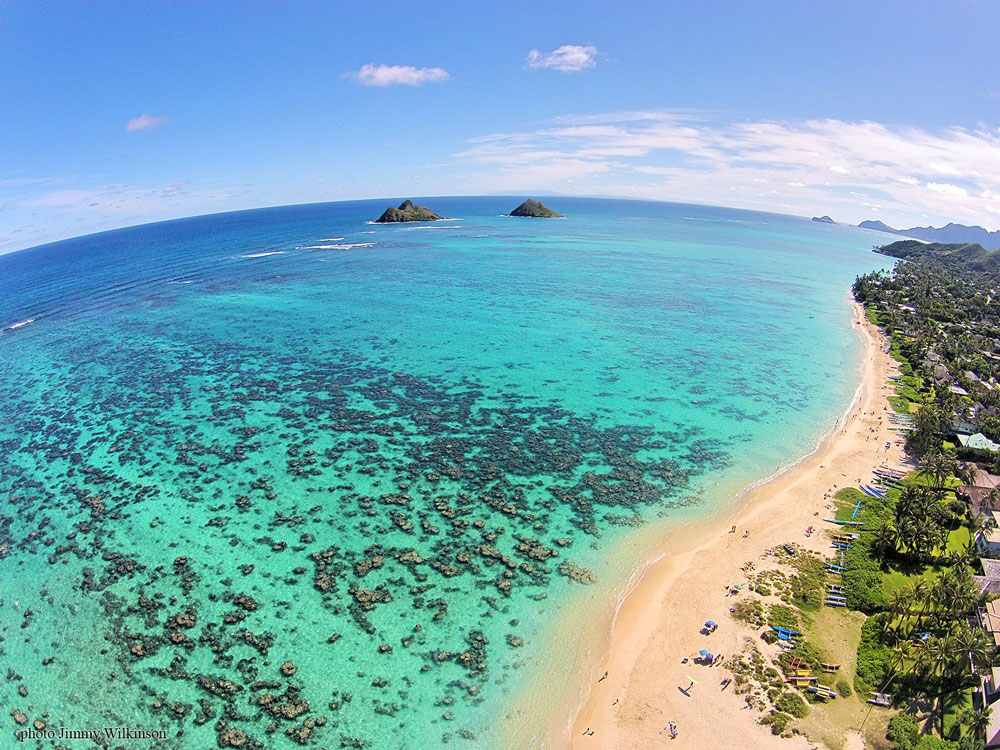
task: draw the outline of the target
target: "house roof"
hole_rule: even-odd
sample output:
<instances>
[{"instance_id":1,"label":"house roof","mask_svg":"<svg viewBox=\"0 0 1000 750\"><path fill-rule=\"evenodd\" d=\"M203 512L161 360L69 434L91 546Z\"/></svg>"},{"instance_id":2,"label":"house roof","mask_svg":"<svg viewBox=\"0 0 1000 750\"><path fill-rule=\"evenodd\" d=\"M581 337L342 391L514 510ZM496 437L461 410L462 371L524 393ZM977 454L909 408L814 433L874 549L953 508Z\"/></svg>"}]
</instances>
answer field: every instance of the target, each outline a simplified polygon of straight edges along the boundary
<instances>
[{"instance_id":1,"label":"house roof","mask_svg":"<svg viewBox=\"0 0 1000 750\"><path fill-rule=\"evenodd\" d=\"M975 516L980 515L985 507L987 509L998 504L989 500L989 493L995 488L987 487L981 487L965 486L956 488L957 492L965 496L969 500L971 513Z\"/></svg>"},{"instance_id":2,"label":"house roof","mask_svg":"<svg viewBox=\"0 0 1000 750\"><path fill-rule=\"evenodd\" d=\"M963 446L974 449L992 451L1000 451L1000 445L994 442L981 433L977 433L971 436L961 435L956 436Z\"/></svg>"},{"instance_id":3,"label":"house roof","mask_svg":"<svg viewBox=\"0 0 1000 750\"><path fill-rule=\"evenodd\" d=\"M989 716L989 723L986 735L987 739L986 744L986 748L993 748L1000 747L1000 711L992 711Z\"/></svg>"},{"instance_id":4,"label":"house roof","mask_svg":"<svg viewBox=\"0 0 1000 750\"><path fill-rule=\"evenodd\" d=\"M979 539L995 549L1000 547L1000 528L994 525L983 529L980 533ZM1000 641L998 641L998 645L1000 645Z\"/></svg>"},{"instance_id":5,"label":"house roof","mask_svg":"<svg viewBox=\"0 0 1000 750\"><path fill-rule=\"evenodd\" d=\"M991 579L985 576L972 576L971 579L973 584L980 593L995 596L1000 596L1000 580ZM995 683L1000 687L1000 680Z\"/></svg>"},{"instance_id":6,"label":"house roof","mask_svg":"<svg viewBox=\"0 0 1000 750\"><path fill-rule=\"evenodd\" d=\"M1000 645L1000 609L998 609L996 600L987 603L983 610L982 621L984 629L988 633L993 635L996 645Z\"/></svg>"},{"instance_id":7,"label":"house roof","mask_svg":"<svg viewBox=\"0 0 1000 750\"><path fill-rule=\"evenodd\" d=\"M991 473L981 468L977 467L975 473L973 484L973 486L991 488L1000 488L1000 475L991 474Z\"/></svg>"},{"instance_id":8,"label":"house roof","mask_svg":"<svg viewBox=\"0 0 1000 750\"><path fill-rule=\"evenodd\" d=\"M980 562L983 570L984 577L992 580L996 580L1000 581L1000 560L988 558L980 558Z\"/></svg>"}]
</instances>

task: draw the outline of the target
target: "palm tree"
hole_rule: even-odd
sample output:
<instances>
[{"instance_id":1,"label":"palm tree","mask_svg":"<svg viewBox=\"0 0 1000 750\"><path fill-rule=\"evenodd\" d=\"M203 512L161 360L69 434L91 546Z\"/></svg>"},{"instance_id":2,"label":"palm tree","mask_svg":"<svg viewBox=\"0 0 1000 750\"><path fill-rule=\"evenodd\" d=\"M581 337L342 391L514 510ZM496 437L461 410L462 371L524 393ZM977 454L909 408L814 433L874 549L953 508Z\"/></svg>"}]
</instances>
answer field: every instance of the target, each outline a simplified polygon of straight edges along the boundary
<instances>
[{"instance_id":1,"label":"palm tree","mask_svg":"<svg viewBox=\"0 0 1000 750\"><path fill-rule=\"evenodd\" d=\"M934 487L943 487L947 479L953 472L957 466L954 454L937 448L926 453L920 461L919 476L930 478L934 483Z\"/></svg>"},{"instance_id":2,"label":"palm tree","mask_svg":"<svg viewBox=\"0 0 1000 750\"><path fill-rule=\"evenodd\" d=\"M971 486L974 484L977 471L975 464L970 462L959 465L955 471L955 475L962 484L966 486Z\"/></svg>"},{"instance_id":3,"label":"palm tree","mask_svg":"<svg viewBox=\"0 0 1000 750\"><path fill-rule=\"evenodd\" d=\"M900 550L905 553L914 553L918 547L919 523L913 515L905 515L896 519L896 534Z\"/></svg>"},{"instance_id":4,"label":"palm tree","mask_svg":"<svg viewBox=\"0 0 1000 750\"><path fill-rule=\"evenodd\" d=\"M880 557L885 558L887 552L896 553L897 549L898 534L894 528L888 522L884 522L876 531L873 537L873 543Z\"/></svg>"},{"instance_id":5,"label":"palm tree","mask_svg":"<svg viewBox=\"0 0 1000 750\"><path fill-rule=\"evenodd\" d=\"M918 622L922 622L924 613L932 600L933 594L933 590L926 579L921 578L914 583L910 590L912 599L911 610L918 604L923 605L918 616Z\"/></svg>"},{"instance_id":6,"label":"palm tree","mask_svg":"<svg viewBox=\"0 0 1000 750\"><path fill-rule=\"evenodd\" d=\"M924 405L916 413L914 419L914 429L908 434L907 446L919 455L924 455L935 447L940 445L939 433L941 424L941 416L937 408L932 405Z\"/></svg>"},{"instance_id":7,"label":"palm tree","mask_svg":"<svg viewBox=\"0 0 1000 750\"><path fill-rule=\"evenodd\" d=\"M882 630L882 636L888 632L890 625L894 625L894 631L898 637L902 628L903 620L903 614L905 613L909 616L912 597L912 591L907 587L903 587L892 591L889 597L888 604L888 617L884 620Z\"/></svg>"},{"instance_id":8,"label":"palm tree","mask_svg":"<svg viewBox=\"0 0 1000 750\"><path fill-rule=\"evenodd\" d=\"M986 499L988 507L992 508L996 508L1000 507L1000 489L992 488L987 494Z\"/></svg>"},{"instance_id":9,"label":"palm tree","mask_svg":"<svg viewBox=\"0 0 1000 750\"><path fill-rule=\"evenodd\" d=\"M988 739L987 734L990 724L991 707L986 707L982 710L964 709L959 718L960 722L966 727L966 732L972 735L978 746L983 747Z\"/></svg>"},{"instance_id":10,"label":"palm tree","mask_svg":"<svg viewBox=\"0 0 1000 750\"><path fill-rule=\"evenodd\" d=\"M897 518L903 515L908 515L910 509L916 501L921 492L920 488L915 486L905 486L901 492L895 507L895 511Z\"/></svg>"},{"instance_id":11,"label":"palm tree","mask_svg":"<svg viewBox=\"0 0 1000 750\"><path fill-rule=\"evenodd\" d=\"M987 634L978 628L974 630L966 627L960 627L955 634L953 640L955 667L958 673L963 676L971 675L975 671L981 671L988 668L995 648Z\"/></svg>"}]
</instances>

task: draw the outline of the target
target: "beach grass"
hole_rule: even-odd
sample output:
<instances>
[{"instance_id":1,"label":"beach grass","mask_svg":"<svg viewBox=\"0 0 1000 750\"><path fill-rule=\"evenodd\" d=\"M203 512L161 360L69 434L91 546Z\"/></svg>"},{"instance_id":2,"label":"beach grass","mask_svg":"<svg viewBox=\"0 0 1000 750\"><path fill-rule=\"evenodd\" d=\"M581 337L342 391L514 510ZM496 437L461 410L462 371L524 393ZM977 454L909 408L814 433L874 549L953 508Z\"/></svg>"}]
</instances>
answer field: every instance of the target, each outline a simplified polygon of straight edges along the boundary
<instances>
[{"instance_id":1,"label":"beach grass","mask_svg":"<svg viewBox=\"0 0 1000 750\"><path fill-rule=\"evenodd\" d=\"M851 487L846 487L839 490L836 494L834 500L835 513L834 520L841 521L848 521L852 519L852 515L859 501L864 501L867 496L857 488Z\"/></svg>"},{"instance_id":2,"label":"beach grass","mask_svg":"<svg viewBox=\"0 0 1000 750\"><path fill-rule=\"evenodd\" d=\"M905 414L913 413L915 404L911 401L899 395L892 395L887 397L888 401L895 412Z\"/></svg>"}]
</instances>

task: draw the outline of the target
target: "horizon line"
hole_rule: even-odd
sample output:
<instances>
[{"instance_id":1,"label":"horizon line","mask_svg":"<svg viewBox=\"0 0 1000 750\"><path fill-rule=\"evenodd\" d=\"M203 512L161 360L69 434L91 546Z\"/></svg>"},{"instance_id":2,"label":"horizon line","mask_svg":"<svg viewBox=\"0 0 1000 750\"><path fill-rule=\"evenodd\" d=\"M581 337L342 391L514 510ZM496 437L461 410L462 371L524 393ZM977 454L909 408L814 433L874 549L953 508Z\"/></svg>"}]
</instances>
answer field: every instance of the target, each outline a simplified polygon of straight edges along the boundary
<instances>
[{"instance_id":1,"label":"horizon line","mask_svg":"<svg viewBox=\"0 0 1000 750\"><path fill-rule=\"evenodd\" d=\"M304 206L385 201L407 200L449 199L462 198L516 198L530 191L515 193L461 194L431 195L403 198L399 196L386 196L328 201L310 201L250 207L217 212L199 213L118 226L78 235L71 235L37 244L0 252L0 257L43 248L60 243L137 228L201 218L300 206ZM691 201L677 201L640 197L631 197L603 194L570 195L549 190L531 191L535 195L568 199L609 200L694 206L779 216L811 221L813 217L803 215ZM873 231L853 224L835 221L834 225Z\"/></svg>"}]
</instances>

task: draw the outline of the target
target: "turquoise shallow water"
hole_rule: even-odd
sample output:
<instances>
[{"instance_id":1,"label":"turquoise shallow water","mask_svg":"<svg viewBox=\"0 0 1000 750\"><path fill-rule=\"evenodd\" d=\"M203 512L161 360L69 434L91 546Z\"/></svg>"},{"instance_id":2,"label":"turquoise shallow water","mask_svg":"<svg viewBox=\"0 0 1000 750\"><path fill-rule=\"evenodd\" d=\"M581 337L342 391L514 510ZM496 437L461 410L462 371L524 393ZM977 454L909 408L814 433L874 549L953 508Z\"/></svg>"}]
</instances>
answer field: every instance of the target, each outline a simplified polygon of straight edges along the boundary
<instances>
[{"instance_id":1,"label":"turquoise shallow water","mask_svg":"<svg viewBox=\"0 0 1000 750\"><path fill-rule=\"evenodd\" d=\"M857 384L858 341L849 326L848 288L857 273L884 266L868 232L773 215L683 205L553 198L565 221L502 218L518 198L427 198L430 207L457 220L428 225L371 226L386 202L361 202L269 209L163 223L87 237L0 257L0 497L0 663L5 737L19 728L11 712L73 730L117 726L165 730L166 741L136 740L129 747L200 748L241 741L243 747L495 747L500 716L532 675L548 669L554 620L584 585L598 592L614 588L637 563L605 554L623 538L683 513L708 514L729 500L711 489L736 478L759 479L808 450L845 410ZM38 739L24 746L55 747L59 740Z\"/></svg>"}]
</instances>

